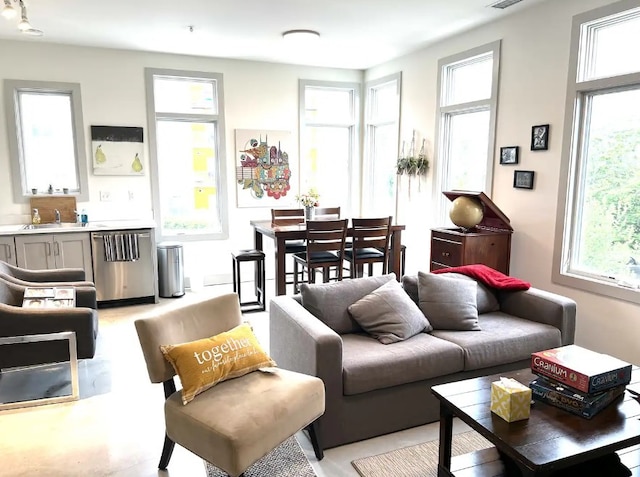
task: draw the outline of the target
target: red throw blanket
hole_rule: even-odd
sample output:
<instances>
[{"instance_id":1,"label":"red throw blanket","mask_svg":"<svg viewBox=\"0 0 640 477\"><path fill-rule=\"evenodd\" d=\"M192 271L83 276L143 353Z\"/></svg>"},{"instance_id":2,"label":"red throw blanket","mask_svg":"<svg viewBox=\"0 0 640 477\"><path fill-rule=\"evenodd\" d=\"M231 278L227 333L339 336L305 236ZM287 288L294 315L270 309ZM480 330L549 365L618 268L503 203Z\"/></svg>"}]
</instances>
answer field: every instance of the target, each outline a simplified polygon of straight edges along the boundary
<instances>
[{"instance_id":1,"label":"red throw blanket","mask_svg":"<svg viewBox=\"0 0 640 477\"><path fill-rule=\"evenodd\" d=\"M431 272L435 274L444 273L457 273L466 275L476 279L489 286L497 289L514 291L521 290L526 290L531 287L530 283L521 280L504 274L483 264L474 264L435 270Z\"/></svg>"}]
</instances>

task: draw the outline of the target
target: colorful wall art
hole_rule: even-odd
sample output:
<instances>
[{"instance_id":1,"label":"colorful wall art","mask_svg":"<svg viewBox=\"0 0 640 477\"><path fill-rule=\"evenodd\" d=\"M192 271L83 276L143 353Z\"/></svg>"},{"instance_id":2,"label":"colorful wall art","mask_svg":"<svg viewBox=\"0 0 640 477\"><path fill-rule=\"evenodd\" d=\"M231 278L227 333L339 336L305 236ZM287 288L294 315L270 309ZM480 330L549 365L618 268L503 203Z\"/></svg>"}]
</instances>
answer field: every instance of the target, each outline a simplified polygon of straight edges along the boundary
<instances>
[{"instance_id":1,"label":"colorful wall art","mask_svg":"<svg viewBox=\"0 0 640 477\"><path fill-rule=\"evenodd\" d=\"M145 169L143 158L143 128L137 127L91 126L93 169L94 175L144 175Z\"/></svg>"},{"instance_id":2,"label":"colorful wall art","mask_svg":"<svg viewBox=\"0 0 640 477\"><path fill-rule=\"evenodd\" d=\"M291 144L291 133L287 131L245 130L235 129L236 158L237 202L238 207L271 207L291 202L292 194L291 190L292 162L289 156Z\"/></svg>"}]
</instances>

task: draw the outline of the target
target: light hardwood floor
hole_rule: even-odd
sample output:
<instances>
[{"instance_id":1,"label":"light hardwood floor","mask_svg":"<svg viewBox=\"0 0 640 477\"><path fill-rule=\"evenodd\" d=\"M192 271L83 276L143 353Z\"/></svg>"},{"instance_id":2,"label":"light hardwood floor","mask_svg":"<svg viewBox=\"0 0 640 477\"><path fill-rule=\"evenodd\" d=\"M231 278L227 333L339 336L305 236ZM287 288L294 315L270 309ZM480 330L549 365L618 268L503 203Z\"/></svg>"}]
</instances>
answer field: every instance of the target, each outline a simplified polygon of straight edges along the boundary
<instances>
[{"instance_id":1,"label":"light hardwood floor","mask_svg":"<svg viewBox=\"0 0 640 477\"><path fill-rule=\"evenodd\" d=\"M164 435L162 386L150 384L133 323L135 319L160 307L179 307L190 301L231 292L231 285L221 285L190 292L180 299L162 299L159 305L140 305L103 309L99 309L100 333L97 355L93 360L81 361L81 397L79 401L0 412L0 476L43 476L52 477L91 476L148 477L154 476L191 477L206 476L202 460L179 446L175 450L167 472L159 471L157 467ZM296 436L319 477L345 477L358 475L351 465L352 460L438 438L438 424L434 423L400 432L328 450L320 463L315 459L311 445L303 433ZM244 315L252 324L261 343L268 349L268 313L252 313ZM273 283L268 283L268 297L273 295ZM457 430L466 430L461 423Z\"/></svg>"}]
</instances>

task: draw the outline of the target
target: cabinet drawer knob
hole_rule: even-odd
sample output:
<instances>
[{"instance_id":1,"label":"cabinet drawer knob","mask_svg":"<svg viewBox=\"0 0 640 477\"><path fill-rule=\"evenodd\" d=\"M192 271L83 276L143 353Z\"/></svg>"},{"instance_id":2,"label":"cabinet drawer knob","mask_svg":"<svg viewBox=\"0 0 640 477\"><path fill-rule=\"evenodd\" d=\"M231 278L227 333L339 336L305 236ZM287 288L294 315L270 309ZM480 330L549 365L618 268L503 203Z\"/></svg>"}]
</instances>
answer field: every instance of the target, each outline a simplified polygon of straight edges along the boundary
<instances>
[{"instance_id":1,"label":"cabinet drawer knob","mask_svg":"<svg viewBox=\"0 0 640 477\"><path fill-rule=\"evenodd\" d=\"M442 252L442 256L445 257L449 257L450 255L450 253L448 252Z\"/></svg>"}]
</instances>

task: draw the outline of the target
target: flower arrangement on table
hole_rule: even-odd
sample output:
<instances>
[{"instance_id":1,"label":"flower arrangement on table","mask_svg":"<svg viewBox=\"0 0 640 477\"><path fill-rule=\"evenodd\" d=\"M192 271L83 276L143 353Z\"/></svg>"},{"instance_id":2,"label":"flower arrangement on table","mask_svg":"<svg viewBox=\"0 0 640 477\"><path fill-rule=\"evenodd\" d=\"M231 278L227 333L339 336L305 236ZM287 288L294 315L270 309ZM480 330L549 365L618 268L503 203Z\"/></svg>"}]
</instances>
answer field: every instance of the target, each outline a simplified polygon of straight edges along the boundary
<instances>
[{"instance_id":1,"label":"flower arrangement on table","mask_svg":"<svg viewBox=\"0 0 640 477\"><path fill-rule=\"evenodd\" d=\"M296 195L295 198L298 203L305 207L317 207L319 204L319 195L315 189L311 188L307 193L301 194Z\"/></svg>"}]
</instances>

